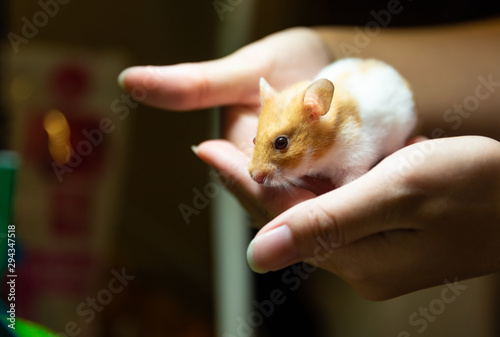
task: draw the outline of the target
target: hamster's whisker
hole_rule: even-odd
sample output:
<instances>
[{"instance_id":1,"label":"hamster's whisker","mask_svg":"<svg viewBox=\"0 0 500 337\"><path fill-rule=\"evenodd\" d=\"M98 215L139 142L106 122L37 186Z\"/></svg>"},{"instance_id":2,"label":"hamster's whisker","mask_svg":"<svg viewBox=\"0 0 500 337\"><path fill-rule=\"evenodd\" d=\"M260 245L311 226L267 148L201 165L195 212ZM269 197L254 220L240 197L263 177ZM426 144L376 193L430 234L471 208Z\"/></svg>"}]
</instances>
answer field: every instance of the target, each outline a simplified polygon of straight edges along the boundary
<instances>
[{"instance_id":1,"label":"hamster's whisker","mask_svg":"<svg viewBox=\"0 0 500 337\"><path fill-rule=\"evenodd\" d=\"M284 190L291 195L293 195L295 193L294 186L294 179L283 176L280 175L280 176L275 177L276 183L276 184L280 189Z\"/></svg>"},{"instance_id":2,"label":"hamster's whisker","mask_svg":"<svg viewBox=\"0 0 500 337\"><path fill-rule=\"evenodd\" d=\"M310 184L309 184L300 177L296 177L298 178L290 178L290 182L294 185L305 189L309 189L310 188Z\"/></svg>"}]
</instances>

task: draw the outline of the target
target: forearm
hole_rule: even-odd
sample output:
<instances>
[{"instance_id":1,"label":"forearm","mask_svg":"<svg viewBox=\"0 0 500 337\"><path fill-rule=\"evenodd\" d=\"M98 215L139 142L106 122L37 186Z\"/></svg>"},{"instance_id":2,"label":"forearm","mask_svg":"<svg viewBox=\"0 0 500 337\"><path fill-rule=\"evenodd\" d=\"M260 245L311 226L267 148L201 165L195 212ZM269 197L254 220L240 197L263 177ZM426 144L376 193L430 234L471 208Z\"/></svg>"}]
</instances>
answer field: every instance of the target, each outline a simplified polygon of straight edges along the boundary
<instances>
[{"instance_id":1,"label":"forearm","mask_svg":"<svg viewBox=\"0 0 500 337\"><path fill-rule=\"evenodd\" d=\"M481 22L449 26L405 29L382 29L377 33L373 30L367 35L364 26L346 28L342 27L317 27L315 30L331 50L334 59L349 57L377 58L385 61L394 66L410 83L414 92L422 124L422 132L428 136L437 136L439 128L446 135L478 134L500 139L500 18Z\"/></svg>"}]
</instances>

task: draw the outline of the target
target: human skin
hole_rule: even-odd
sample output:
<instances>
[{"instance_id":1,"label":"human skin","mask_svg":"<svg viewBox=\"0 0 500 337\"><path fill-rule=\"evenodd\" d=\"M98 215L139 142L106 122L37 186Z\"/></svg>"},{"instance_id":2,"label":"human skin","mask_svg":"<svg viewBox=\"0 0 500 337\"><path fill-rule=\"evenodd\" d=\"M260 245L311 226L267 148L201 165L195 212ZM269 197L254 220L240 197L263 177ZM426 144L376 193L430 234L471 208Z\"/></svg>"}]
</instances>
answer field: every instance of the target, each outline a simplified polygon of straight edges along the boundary
<instances>
[{"instance_id":1,"label":"human skin","mask_svg":"<svg viewBox=\"0 0 500 337\"><path fill-rule=\"evenodd\" d=\"M224 139L206 141L196 147L196 155L223 174L229 190L233 192L262 228L248 247L248 260L251 268L259 272L281 269L291 264L306 260L340 276L365 298L376 300L386 299L451 280L480 276L500 270L500 143L500 61L500 20L490 20L472 24L406 30L383 30L354 56L378 58L394 66L410 82L416 98L423 133L431 137L434 130L444 130L447 136L461 135L465 136L419 141L425 138L416 138L406 147L386 158L361 178L332 191L317 181L314 189L307 190L299 187L288 190L264 187L251 180L247 168L250 160L259 111L258 83L261 75L278 89L302 80L311 79L322 67L343 56L342 43L354 43L356 30L335 27L296 28L277 33L249 45L224 58L211 61L152 68L134 67L122 72L119 83L130 93L137 86L147 87L152 75L156 84L147 93L144 103L168 110L188 110L225 105ZM455 130L443 117L443 113L478 92L478 76L489 81L490 93L472 113L460 115L463 123ZM479 92L485 98L483 87Z\"/></svg>"}]
</instances>

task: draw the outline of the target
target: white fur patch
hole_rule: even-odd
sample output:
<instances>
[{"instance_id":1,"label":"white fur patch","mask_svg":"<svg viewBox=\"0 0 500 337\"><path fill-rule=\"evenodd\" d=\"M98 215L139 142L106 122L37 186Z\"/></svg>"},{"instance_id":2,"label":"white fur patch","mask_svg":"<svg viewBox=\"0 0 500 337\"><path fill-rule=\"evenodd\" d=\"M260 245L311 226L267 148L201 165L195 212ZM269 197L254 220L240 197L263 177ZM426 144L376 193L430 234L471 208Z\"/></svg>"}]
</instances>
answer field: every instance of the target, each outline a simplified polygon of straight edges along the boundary
<instances>
[{"instance_id":1,"label":"white fur patch","mask_svg":"<svg viewBox=\"0 0 500 337\"><path fill-rule=\"evenodd\" d=\"M333 63L325 68L315 78L327 78L336 85L342 86L350 92L357 99L362 126L360 143L366 146L371 147L381 155L385 156L404 146L405 141L415 127L417 121L414 104L413 95L405 81L395 69L380 61L367 59L347 58Z\"/></svg>"}]
</instances>

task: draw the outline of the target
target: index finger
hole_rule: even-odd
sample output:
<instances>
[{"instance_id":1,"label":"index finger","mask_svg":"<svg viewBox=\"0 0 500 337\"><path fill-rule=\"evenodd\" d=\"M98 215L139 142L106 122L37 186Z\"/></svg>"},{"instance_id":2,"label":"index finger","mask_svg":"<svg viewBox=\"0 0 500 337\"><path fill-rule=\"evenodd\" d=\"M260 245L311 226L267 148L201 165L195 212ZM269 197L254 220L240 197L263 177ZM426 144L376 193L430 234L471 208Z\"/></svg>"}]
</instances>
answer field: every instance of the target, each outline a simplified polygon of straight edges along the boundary
<instances>
[{"instance_id":1,"label":"index finger","mask_svg":"<svg viewBox=\"0 0 500 337\"><path fill-rule=\"evenodd\" d=\"M126 69L120 74L118 81L121 87L132 95L134 99L148 105L164 109L182 111L226 105L239 104L254 105L259 103L258 81L260 72L247 62L243 62L230 55L230 56L215 60L197 63L184 63L168 66L136 66Z\"/></svg>"}]
</instances>

